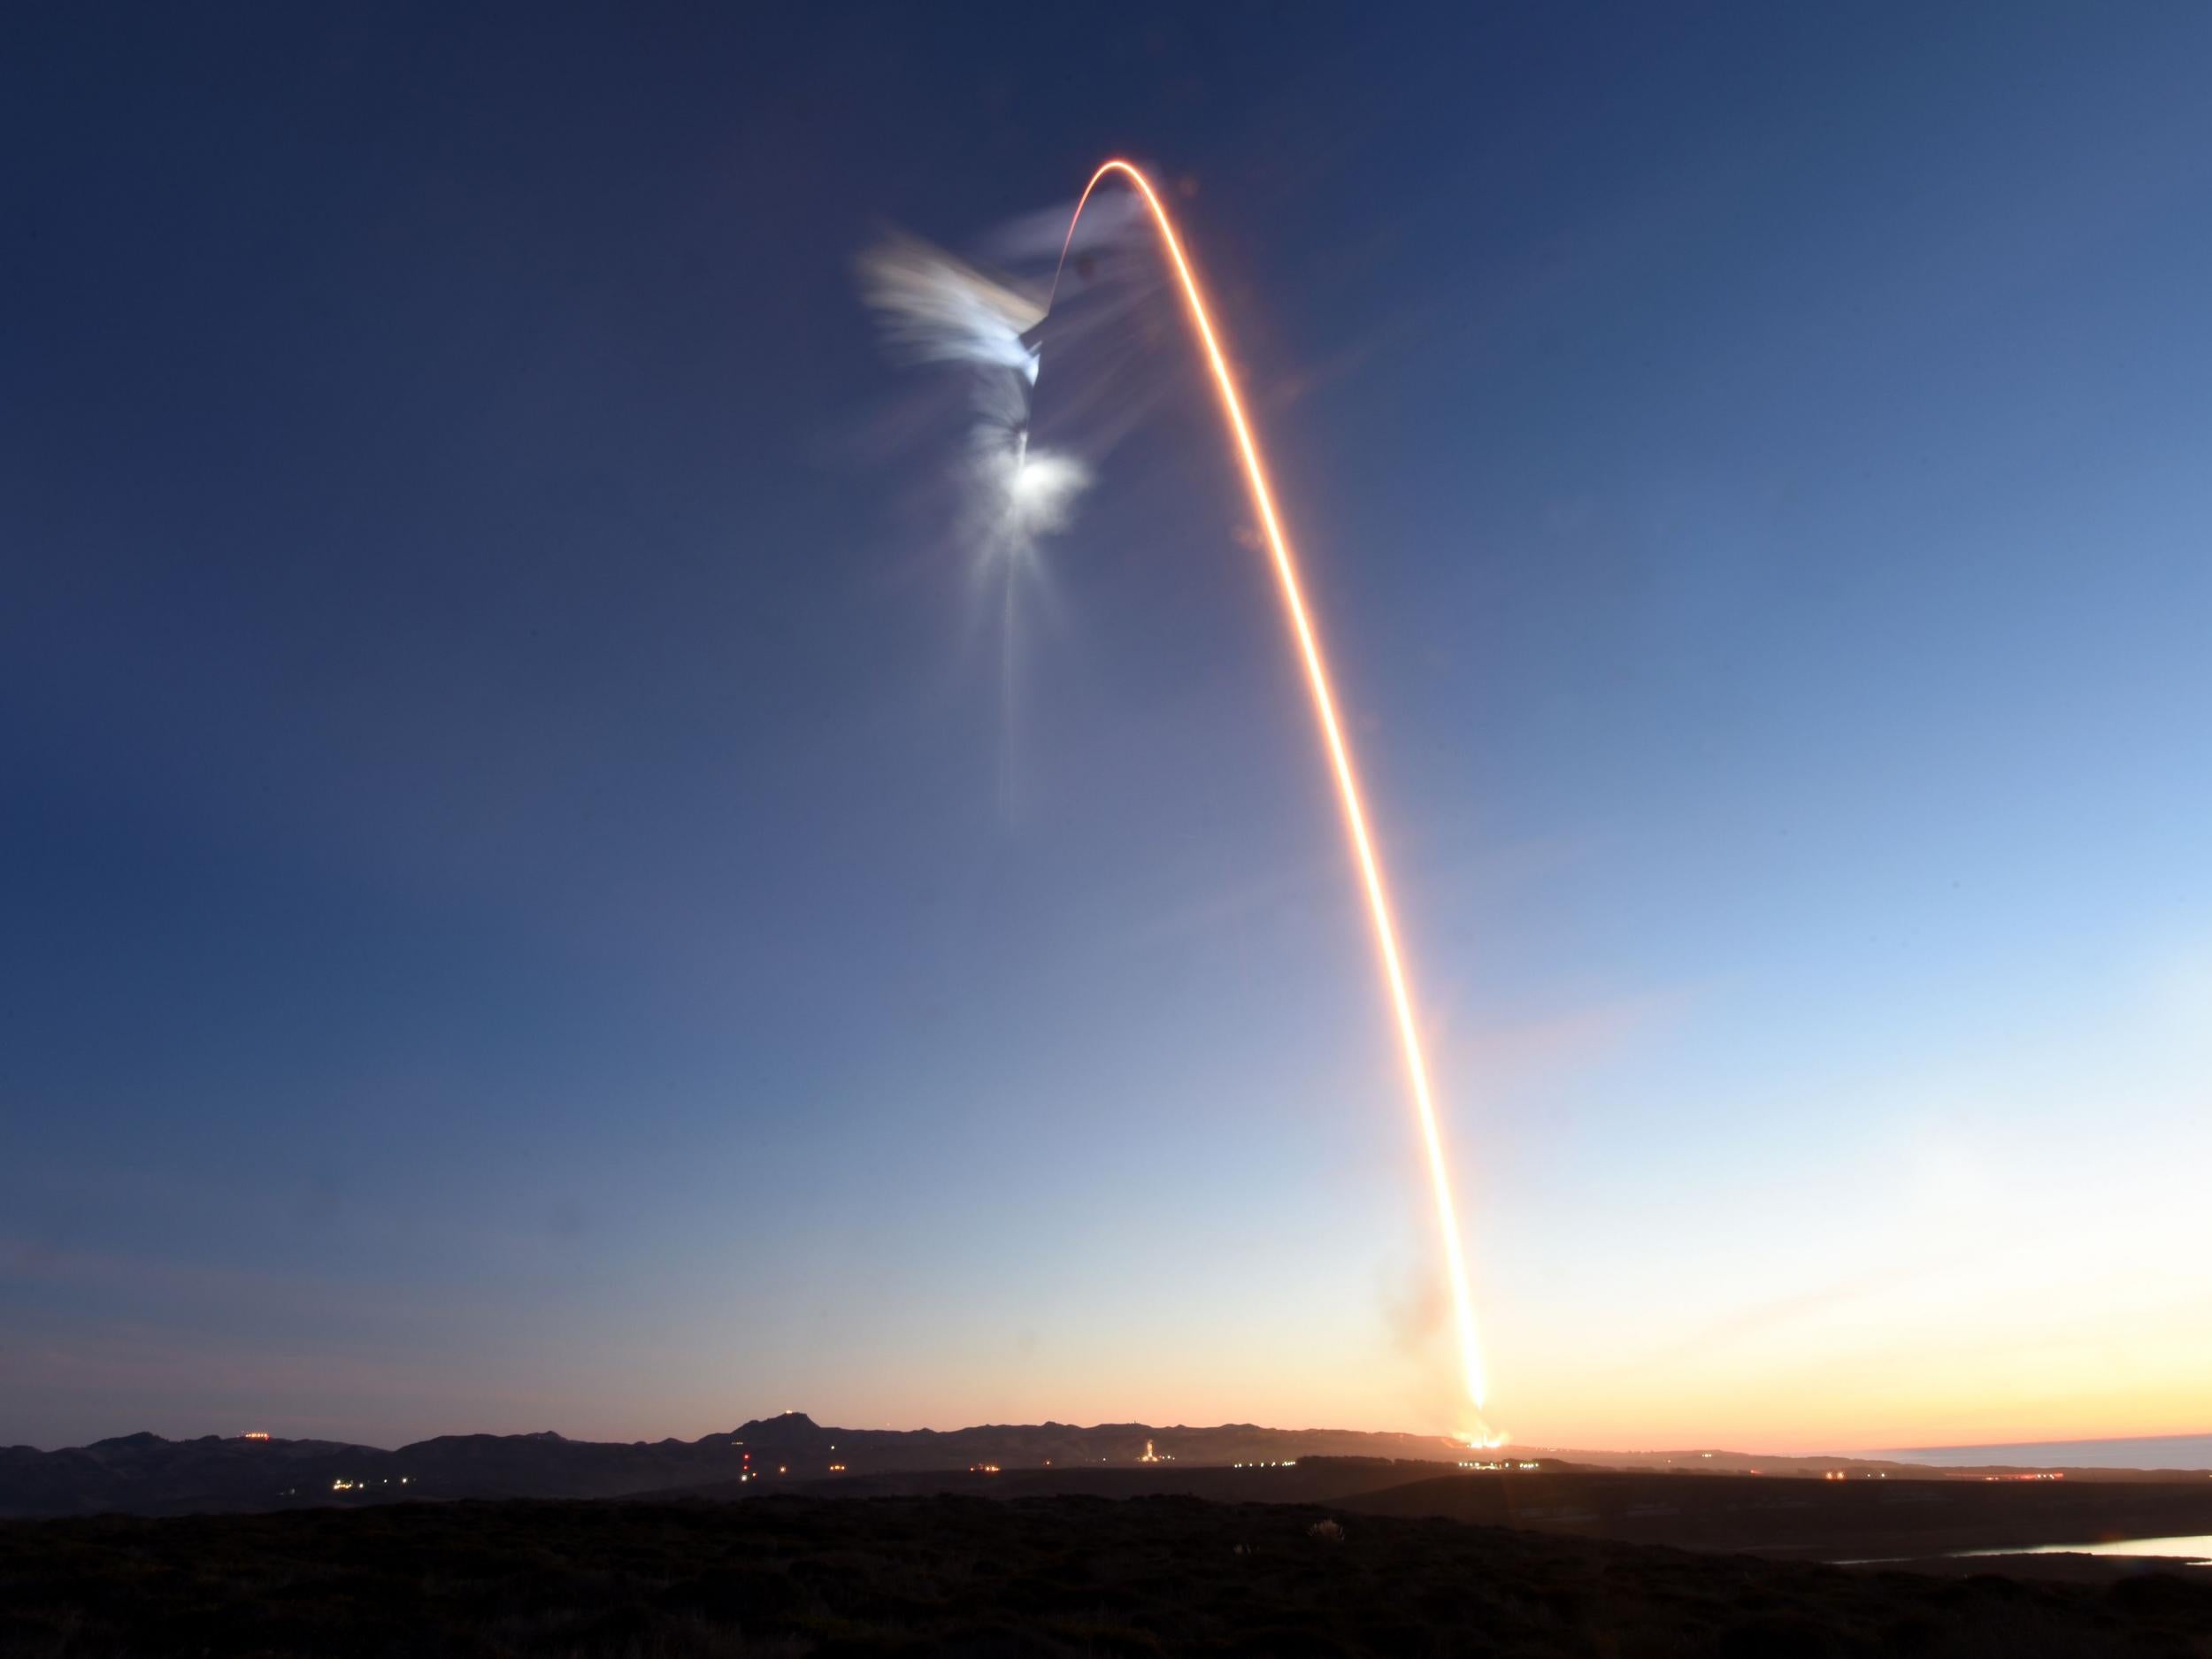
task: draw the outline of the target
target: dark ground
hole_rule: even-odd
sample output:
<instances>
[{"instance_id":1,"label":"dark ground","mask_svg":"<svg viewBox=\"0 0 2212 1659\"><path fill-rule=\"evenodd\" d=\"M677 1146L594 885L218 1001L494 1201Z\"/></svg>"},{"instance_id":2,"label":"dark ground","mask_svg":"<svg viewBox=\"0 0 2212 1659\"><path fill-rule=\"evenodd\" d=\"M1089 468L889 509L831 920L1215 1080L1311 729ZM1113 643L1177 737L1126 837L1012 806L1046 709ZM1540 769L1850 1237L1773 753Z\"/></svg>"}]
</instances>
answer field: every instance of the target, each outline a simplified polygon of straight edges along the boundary
<instances>
[{"instance_id":1,"label":"dark ground","mask_svg":"<svg viewBox=\"0 0 2212 1659\"><path fill-rule=\"evenodd\" d=\"M1969 1549L2020 1549L2116 1539L2212 1534L2212 1478L2023 1482L1940 1479L1827 1481L1803 1478L1671 1476L1623 1471L1589 1471L1434 1477L1334 1500L1379 1515L1428 1516L1609 1539L1827 1561L1938 1555Z\"/></svg>"},{"instance_id":2,"label":"dark ground","mask_svg":"<svg viewBox=\"0 0 2212 1659\"><path fill-rule=\"evenodd\" d=\"M2114 1539L2212 1534L2212 1479L2201 1474L2033 1481L1970 1479L1928 1471L1894 1479L1686 1474L1551 1466L1497 1471L1439 1471L1436 1465L1357 1459L1308 1458L1292 1468L1226 1469L1183 1466L1010 1470L994 1476L939 1472L714 1485L649 1495L737 1498L793 1489L810 1496L918 1496L942 1494L996 1497L1185 1495L1224 1502L1296 1502L1409 1518L1432 1517L1578 1536L1823 1561L1928 1556L1970 1549L2021 1549Z\"/></svg>"},{"instance_id":3,"label":"dark ground","mask_svg":"<svg viewBox=\"0 0 2212 1659\"><path fill-rule=\"evenodd\" d=\"M2090 1584L1845 1569L1291 1504L1215 1504L1187 1498L937 1496L850 1500L772 1497L748 1502L480 1502L160 1519L111 1517L0 1524L0 1655L11 1659L128 1655L684 1655L841 1654L1652 1655L2212 1655L2212 1582L2153 1571ZM1312 1530L1332 1519L1344 1529L1340 1541Z\"/></svg>"}]
</instances>

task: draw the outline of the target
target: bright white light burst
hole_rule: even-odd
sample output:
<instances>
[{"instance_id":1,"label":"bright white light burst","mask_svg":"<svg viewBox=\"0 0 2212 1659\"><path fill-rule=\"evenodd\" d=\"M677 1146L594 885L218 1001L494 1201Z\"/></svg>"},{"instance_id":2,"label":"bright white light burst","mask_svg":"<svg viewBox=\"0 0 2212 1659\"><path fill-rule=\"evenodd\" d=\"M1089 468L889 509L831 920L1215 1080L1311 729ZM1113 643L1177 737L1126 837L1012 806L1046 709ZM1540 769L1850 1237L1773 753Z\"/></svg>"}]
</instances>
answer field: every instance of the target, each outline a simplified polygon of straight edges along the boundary
<instances>
[{"instance_id":1,"label":"bright white light burst","mask_svg":"<svg viewBox=\"0 0 2212 1659\"><path fill-rule=\"evenodd\" d=\"M1072 517L1075 502L1090 482L1090 470L1075 458L1022 447L987 453L978 458L979 480L992 504L991 551L1002 554L1027 554L1039 536L1063 529Z\"/></svg>"}]
</instances>

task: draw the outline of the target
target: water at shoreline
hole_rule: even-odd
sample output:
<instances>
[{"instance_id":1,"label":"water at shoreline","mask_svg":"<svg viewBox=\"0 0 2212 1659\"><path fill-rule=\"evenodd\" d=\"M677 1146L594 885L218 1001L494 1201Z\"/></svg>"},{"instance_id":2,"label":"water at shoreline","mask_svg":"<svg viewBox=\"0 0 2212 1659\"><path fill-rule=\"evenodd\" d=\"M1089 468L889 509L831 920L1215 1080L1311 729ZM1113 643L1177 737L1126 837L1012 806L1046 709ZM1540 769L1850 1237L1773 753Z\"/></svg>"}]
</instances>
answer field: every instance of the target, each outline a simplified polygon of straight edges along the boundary
<instances>
[{"instance_id":1,"label":"water at shoreline","mask_svg":"<svg viewBox=\"0 0 2212 1659\"><path fill-rule=\"evenodd\" d=\"M1957 1558L2024 1555L2073 1554L2115 1556L2169 1557L2196 1566L2212 1566L2212 1534L2125 1540L2107 1542L2060 1544L2008 1548L1986 1548L1956 1552Z\"/></svg>"}]
</instances>

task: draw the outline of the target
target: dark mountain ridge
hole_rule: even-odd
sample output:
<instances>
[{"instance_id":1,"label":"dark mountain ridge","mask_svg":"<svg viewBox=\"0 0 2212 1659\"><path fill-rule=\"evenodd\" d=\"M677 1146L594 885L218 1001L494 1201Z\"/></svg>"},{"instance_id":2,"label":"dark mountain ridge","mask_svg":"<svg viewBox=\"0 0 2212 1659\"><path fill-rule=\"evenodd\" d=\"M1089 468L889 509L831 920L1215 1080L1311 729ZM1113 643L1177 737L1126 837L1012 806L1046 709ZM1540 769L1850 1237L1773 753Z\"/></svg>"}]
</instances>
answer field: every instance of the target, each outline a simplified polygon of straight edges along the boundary
<instances>
[{"instance_id":1,"label":"dark mountain ridge","mask_svg":"<svg viewBox=\"0 0 2212 1659\"><path fill-rule=\"evenodd\" d=\"M357 1504L403 1498L604 1497L728 1483L768 1486L845 1475L879 1475L996 1466L1033 1469L1275 1462L1332 1455L1448 1463L1467 1453L1442 1438L1328 1430L1280 1431L1248 1425L1156 1427L1141 1424L982 1425L949 1431L860 1430L820 1425L804 1413L792 1411L690 1440L599 1442L569 1440L555 1432L442 1435L393 1449L326 1440L209 1436L175 1441L144 1432L50 1452L19 1445L0 1450L0 1517L117 1512L154 1514L278 1509L309 1504Z\"/></svg>"},{"instance_id":2,"label":"dark mountain ridge","mask_svg":"<svg viewBox=\"0 0 2212 1659\"><path fill-rule=\"evenodd\" d=\"M122 1512L151 1515L368 1504L407 1499L623 1497L686 1491L742 1496L773 1491L913 1491L939 1489L932 1476L989 1477L993 1489L1215 1492L1217 1471L1243 1496L1256 1465L1267 1470L1269 1488L1320 1502L1472 1463L1537 1466L1534 1450L1478 1451L1443 1437L1332 1430L1277 1430L1249 1424L1156 1426L1137 1423L987 1425L954 1430L873 1430L820 1425L803 1412L788 1412L691 1440L597 1442L566 1439L557 1432L442 1435L391 1450L330 1440L207 1436L177 1441L143 1432L50 1452L21 1446L0 1449L0 1518ZM1840 1458L1764 1458L1724 1452L1555 1454L1578 1464L1686 1475L1850 1473L1924 1482L1984 1471L1940 1471ZM2127 1471L2076 1471L2073 1479L2144 1479ZM1292 1463L1306 1465L1294 1482L1272 1479Z\"/></svg>"}]
</instances>

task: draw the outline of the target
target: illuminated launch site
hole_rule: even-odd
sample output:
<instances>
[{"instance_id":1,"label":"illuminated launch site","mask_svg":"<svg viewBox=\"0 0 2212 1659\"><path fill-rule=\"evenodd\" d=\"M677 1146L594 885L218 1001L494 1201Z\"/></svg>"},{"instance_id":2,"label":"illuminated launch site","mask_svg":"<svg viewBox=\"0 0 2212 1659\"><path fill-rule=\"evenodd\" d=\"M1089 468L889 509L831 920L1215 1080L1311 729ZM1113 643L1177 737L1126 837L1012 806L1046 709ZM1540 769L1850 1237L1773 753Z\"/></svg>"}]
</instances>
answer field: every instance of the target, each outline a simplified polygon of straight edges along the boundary
<instances>
[{"instance_id":1,"label":"illuminated launch site","mask_svg":"<svg viewBox=\"0 0 2212 1659\"><path fill-rule=\"evenodd\" d=\"M1071 216L1047 306L1048 316L1086 206L1108 176L1119 173L1140 194L1156 226L1204 352L1272 563L1338 789L1348 836L1363 891L1426 1157L1452 1302L1458 1351L1468 1394L1479 1414L1486 1403L1485 1371L1449 1169L1390 900L1321 647L1240 390L1180 238L1156 190L1140 170L1126 161L1110 158L1091 176ZM1478 1418L1471 1440L1495 1440ZM1018 457L1025 455L1025 434L1018 438Z\"/></svg>"}]
</instances>

